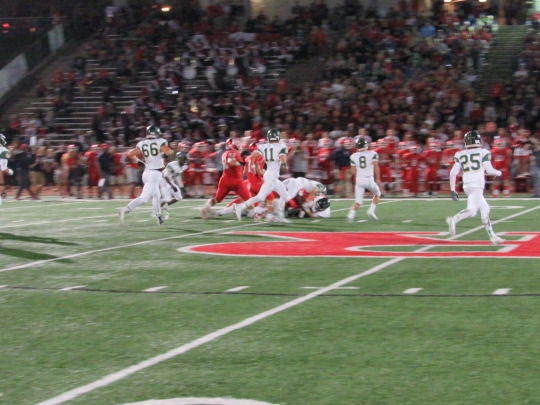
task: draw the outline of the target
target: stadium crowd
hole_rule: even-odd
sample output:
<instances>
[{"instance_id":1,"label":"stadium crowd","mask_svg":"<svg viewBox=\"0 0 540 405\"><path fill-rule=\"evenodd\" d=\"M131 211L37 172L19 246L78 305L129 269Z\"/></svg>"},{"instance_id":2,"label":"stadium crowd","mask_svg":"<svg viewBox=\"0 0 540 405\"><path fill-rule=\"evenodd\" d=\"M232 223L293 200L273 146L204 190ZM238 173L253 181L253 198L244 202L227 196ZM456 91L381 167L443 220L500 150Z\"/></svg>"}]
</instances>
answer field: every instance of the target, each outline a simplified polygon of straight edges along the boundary
<instances>
[{"instance_id":1,"label":"stadium crowd","mask_svg":"<svg viewBox=\"0 0 540 405\"><path fill-rule=\"evenodd\" d=\"M123 8L112 14L104 29L85 45L86 57L76 59L69 72L56 72L49 84L42 82L35 88L40 96L51 99L52 109L38 113L33 121L14 117L6 133L12 152L11 164L16 173L24 171L14 159L22 151L29 156L28 172L45 172L45 184L32 184L32 196L37 199L42 186L58 189L62 196L104 197L93 179L102 177L100 161L109 160L112 187L108 196L134 196L136 184L127 184L124 152L134 146L148 125L158 125L174 151L188 152L190 168L183 174L187 197L212 196L222 169L220 161L227 138L239 138L242 152L247 155L250 143L261 139L269 128L277 128L288 145L289 170L283 177L306 177L325 183L331 196L353 196L349 157L354 151L355 139L362 135L379 154L384 193L407 196L432 195L447 190L448 174L453 154L462 147L462 135L475 128L482 134L485 148L491 149L495 167L503 171L503 180L488 184L492 195L529 191L540 163L538 82L540 62L536 24L532 24L521 55L516 59L514 77L492 86L489 100L482 100L475 92L475 83L482 72L482 61L496 35L497 22L480 7L451 13L436 5L429 15L419 13L405 2L383 12L352 0L331 9L321 0L309 7L293 6L293 19L283 22L261 14L249 22L252 33L240 32L238 21L230 10L198 12L191 23L167 18L153 10L135 13ZM73 94L101 88L104 102L96 111L92 132L75 134L72 143L52 147L46 134L63 130L54 120L60 114L68 115ZM320 70L322 81L287 84L282 71L276 71L276 80L267 80L265 74L272 64L285 68L302 57L315 57L314 70ZM126 109L119 110L111 97L135 81L140 71L151 71L154 78ZM103 68L97 74L85 68L85 59L99 60ZM192 86L192 79L202 73L205 79L204 85ZM11 179L12 186L19 183L17 176ZM106 66L117 67L112 75ZM93 159L99 163L92 169Z\"/></svg>"}]
</instances>

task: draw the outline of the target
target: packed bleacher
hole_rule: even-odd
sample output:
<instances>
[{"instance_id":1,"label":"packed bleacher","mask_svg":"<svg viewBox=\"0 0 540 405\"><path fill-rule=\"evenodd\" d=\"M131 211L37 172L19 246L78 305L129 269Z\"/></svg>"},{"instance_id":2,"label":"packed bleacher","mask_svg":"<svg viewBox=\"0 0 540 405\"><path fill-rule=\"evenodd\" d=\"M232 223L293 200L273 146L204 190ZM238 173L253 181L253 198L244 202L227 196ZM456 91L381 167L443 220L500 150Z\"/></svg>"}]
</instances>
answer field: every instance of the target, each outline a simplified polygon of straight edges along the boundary
<instances>
[{"instance_id":1,"label":"packed bleacher","mask_svg":"<svg viewBox=\"0 0 540 405\"><path fill-rule=\"evenodd\" d=\"M122 153L139 139L148 125L158 125L175 150L188 150L192 159L184 180L188 197L210 196L218 180L219 160L226 138L240 137L245 151L272 127L279 129L289 148L289 172L283 176L301 176L316 179L327 185L330 194L346 197L353 196L348 157L354 150L354 137L365 136L380 155L385 195L418 196L448 192L448 174L454 152L462 146L463 133L477 128L484 137L484 145L506 170L507 176L487 184L493 196L529 191L532 187L531 165L536 165L532 139L536 139L538 107L534 97L538 75L538 42L533 31L527 39L522 57L516 64L516 74L498 87L497 96L485 101L476 96L475 85L482 73L482 62L496 33L497 23L480 8L451 13L439 8L428 16L400 3L400 8L380 11L349 0L344 6L322 7L324 2L314 3L311 9L294 5L291 20L268 19L263 13L247 23L251 32L240 30L239 19L227 8L194 11L192 21L172 19L155 10L114 10L101 31L85 43L84 56L75 60L71 70L58 73L36 85L36 94L51 101L51 108L30 120L14 117L9 129L14 155L29 144L33 154L42 145L46 155L56 156L46 187L56 188L63 196L96 197L97 191L86 191L85 154L112 147L116 156L115 174L119 184L115 195L132 196L134 186L125 184ZM74 133L72 142L56 147L47 140L47 133L61 131L54 118L69 115L73 96L97 89L103 93L103 104L97 108L90 132ZM286 83L286 71L300 58L311 58L324 79L320 82ZM126 108L116 107L113 96L140 80L140 72L151 72L152 78ZM77 149L79 158L71 161L79 176L73 185L62 157ZM96 72L87 68L88 60L97 61L102 68Z\"/></svg>"}]
</instances>

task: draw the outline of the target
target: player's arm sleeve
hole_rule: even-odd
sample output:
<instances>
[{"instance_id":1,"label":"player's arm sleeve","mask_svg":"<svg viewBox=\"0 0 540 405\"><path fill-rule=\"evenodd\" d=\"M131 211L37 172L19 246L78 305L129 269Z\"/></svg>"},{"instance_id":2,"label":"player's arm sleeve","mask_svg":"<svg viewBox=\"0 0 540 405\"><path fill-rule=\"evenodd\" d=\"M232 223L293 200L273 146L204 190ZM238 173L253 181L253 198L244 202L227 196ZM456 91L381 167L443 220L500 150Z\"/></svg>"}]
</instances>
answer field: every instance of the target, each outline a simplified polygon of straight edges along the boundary
<instances>
[{"instance_id":1,"label":"player's arm sleeve","mask_svg":"<svg viewBox=\"0 0 540 405\"><path fill-rule=\"evenodd\" d=\"M455 162L451 170L449 175L450 179L450 187L451 191L455 191L456 186L456 182L457 176L459 173L461 169L461 167L459 163L457 162Z\"/></svg>"},{"instance_id":2,"label":"player's arm sleeve","mask_svg":"<svg viewBox=\"0 0 540 405\"><path fill-rule=\"evenodd\" d=\"M373 161L374 177L376 182L380 182L381 181L380 172L380 168L378 162L379 161Z\"/></svg>"},{"instance_id":3,"label":"player's arm sleeve","mask_svg":"<svg viewBox=\"0 0 540 405\"><path fill-rule=\"evenodd\" d=\"M351 174L354 175L356 174L356 170L357 170L355 162L351 159L350 160L350 164Z\"/></svg>"},{"instance_id":4,"label":"player's arm sleeve","mask_svg":"<svg viewBox=\"0 0 540 405\"><path fill-rule=\"evenodd\" d=\"M493 167L490 160L486 160L483 165L486 174L493 176L501 176L502 174L502 172L501 171L494 168Z\"/></svg>"},{"instance_id":5,"label":"player's arm sleeve","mask_svg":"<svg viewBox=\"0 0 540 405\"><path fill-rule=\"evenodd\" d=\"M134 163L136 163L140 161L140 156L142 156L142 154L138 148L134 148L128 152L127 157L128 158Z\"/></svg>"}]
</instances>

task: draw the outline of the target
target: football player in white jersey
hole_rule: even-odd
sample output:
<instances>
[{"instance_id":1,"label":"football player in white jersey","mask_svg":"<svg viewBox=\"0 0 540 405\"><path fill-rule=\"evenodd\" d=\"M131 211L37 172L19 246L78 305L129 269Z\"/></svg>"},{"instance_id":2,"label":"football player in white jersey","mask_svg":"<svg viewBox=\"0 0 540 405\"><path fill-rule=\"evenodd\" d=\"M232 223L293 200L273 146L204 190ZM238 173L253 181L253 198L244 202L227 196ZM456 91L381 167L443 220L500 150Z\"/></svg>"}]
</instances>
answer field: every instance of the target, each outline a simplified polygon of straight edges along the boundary
<instances>
[{"instance_id":1,"label":"football player in white jersey","mask_svg":"<svg viewBox=\"0 0 540 405\"><path fill-rule=\"evenodd\" d=\"M158 226L164 222L161 212L160 200L161 196L159 186L162 176L162 171L165 166L164 156L168 156L172 153L166 140L162 138L161 131L157 126L152 125L146 128L146 138L138 142L135 148L128 152L127 158L144 166L142 177L144 185L140 196L134 199L125 207L119 208L120 223L124 223L125 216L138 206L147 202L151 199L154 212L157 218Z\"/></svg>"},{"instance_id":2,"label":"football player in white jersey","mask_svg":"<svg viewBox=\"0 0 540 405\"><path fill-rule=\"evenodd\" d=\"M464 137L465 149L455 153L454 158L454 164L450 172L450 186L452 199L459 202L459 197L456 191L456 178L460 171L462 171L463 189L467 197L467 208L461 211L455 215L447 218L447 223L449 227L449 232L451 236L455 236L457 223L464 219L475 217L479 209L480 210L482 222L488 234L492 244L502 244L504 240L496 235L492 228L489 216L490 208L483 194L485 185L485 174L493 176L501 176L501 171L494 169L491 163L491 152L486 149L482 148L482 140L478 131L474 130L466 133Z\"/></svg>"},{"instance_id":3,"label":"football player in white jersey","mask_svg":"<svg viewBox=\"0 0 540 405\"><path fill-rule=\"evenodd\" d=\"M0 204L2 203L2 199L6 197L5 188L5 180L6 176L10 176L13 175L13 171L10 169L8 169L8 161L11 155L10 149L7 149L7 141L4 134L0 133Z\"/></svg>"},{"instance_id":4,"label":"football player in white jersey","mask_svg":"<svg viewBox=\"0 0 540 405\"><path fill-rule=\"evenodd\" d=\"M241 221L242 215L242 211L248 207L251 212L254 203L264 201L269 194L274 191L278 193L280 197L279 205L275 209L277 213L275 220L279 222L289 222L285 218L285 203L289 200L287 190L279 178L280 174L280 169L287 166L287 147L280 142L280 131L274 128L268 130L266 138L267 142L258 144L257 149L252 154L250 162L255 162L254 155L259 154L266 160L266 169L263 176L263 184L258 194L247 201L235 206L235 212L238 220Z\"/></svg>"},{"instance_id":5,"label":"football player in white jersey","mask_svg":"<svg viewBox=\"0 0 540 405\"><path fill-rule=\"evenodd\" d=\"M355 217L357 209L362 205L366 189L374 195L370 206L366 214L372 219L379 220L375 213L376 207L380 199L381 193L379 185L381 180L380 175L380 171L378 161L378 153L373 150L368 150L368 144L366 138L360 137L356 141L357 152L351 155L350 159L351 163L351 173L356 176L355 187L355 201L351 207L349 212L346 218L347 222L352 223Z\"/></svg>"},{"instance_id":6,"label":"football player in white jersey","mask_svg":"<svg viewBox=\"0 0 540 405\"><path fill-rule=\"evenodd\" d=\"M325 193L326 187L322 183L309 179L302 177L296 177L294 178L289 178L283 181L283 183L288 193L289 198L292 199L297 196L298 192L306 192L314 197L321 193Z\"/></svg>"},{"instance_id":7,"label":"football player in white jersey","mask_svg":"<svg viewBox=\"0 0 540 405\"><path fill-rule=\"evenodd\" d=\"M162 173L162 178L160 182L161 204L161 211L163 220L167 220L169 217L168 207L173 204L183 199L182 194L182 190L184 186L182 179L182 173L188 169L188 163L187 165L188 156L188 152L181 151L176 154L176 160L167 164Z\"/></svg>"}]
</instances>

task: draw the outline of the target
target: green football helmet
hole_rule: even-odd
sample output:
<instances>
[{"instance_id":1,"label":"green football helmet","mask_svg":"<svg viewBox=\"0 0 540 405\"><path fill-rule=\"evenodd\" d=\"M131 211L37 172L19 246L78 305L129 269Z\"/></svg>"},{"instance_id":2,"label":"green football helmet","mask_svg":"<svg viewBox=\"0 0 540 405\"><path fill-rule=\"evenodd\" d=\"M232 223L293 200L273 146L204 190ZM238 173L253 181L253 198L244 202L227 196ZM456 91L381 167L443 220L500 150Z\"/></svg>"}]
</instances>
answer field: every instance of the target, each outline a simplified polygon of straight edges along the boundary
<instances>
[{"instance_id":1,"label":"green football helmet","mask_svg":"<svg viewBox=\"0 0 540 405\"><path fill-rule=\"evenodd\" d=\"M325 186L321 183L319 183L317 184L318 194L326 194L326 186Z\"/></svg>"},{"instance_id":2,"label":"green football helmet","mask_svg":"<svg viewBox=\"0 0 540 405\"><path fill-rule=\"evenodd\" d=\"M464 141L466 149L467 148L480 147L482 146L482 142L481 137L478 131L474 130L466 133L464 137Z\"/></svg>"},{"instance_id":3,"label":"green football helmet","mask_svg":"<svg viewBox=\"0 0 540 405\"><path fill-rule=\"evenodd\" d=\"M323 211L330 207L330 202L328 198L326 197L319 197L315 202L315 209L318 211Z\"/></svg>"},{"instance_id":4,"label":"green football helmet","mask_svg":"<svg viewBox=\"0 0 540 405\"><path fill-rule=\"evenodd\" d=\"M367 141L365 138L361 137L360 137L358 138L357 138L355 143L357 149L364 149L368 147Z\"/></svg>"},{"instance_id":5,"label":"green football helmet","mask_svg":"<svg viewBox=\"0 0 540 405\"><path fill-rule=\"evenodd\" d=\"M273 128L269 130L268 129L267 135L266 137L268 142L279 142L280 140L280 132L278 129L274 128Z\"/></svg>"},{"instance_id":6,"label":"green football helmet","mask_svg":"<svg viewBox=\"0 0 540 405\"><path fill-rule=\"evenodd\" d=\"M0 146L4 146L4 148L7 144L7 141L5 135L2 133L0 133Z\"/></svg>"},{"instance_id":7,"label":"green football helmet","mask_svg":"<svg viewBox=\"0 0 540 405\"><path fill-rule=\"evenodd\" d=\"M180 166L182 166L187 163L188 157L188 153L184 151L181 151L176 154L176 158Z\"/></svg>"},{"instance_id":8,"label":"green football helmet","mask_svg":"<svg viewBox=\"0 0 540 405\"><path fill-rule=\"evenodd\" d=\"M152 139L161 138L162 134L160 129L156 126L155 125L151 125L146 128L146 137L150 139Z\"/></svg>"}]
</instances>

